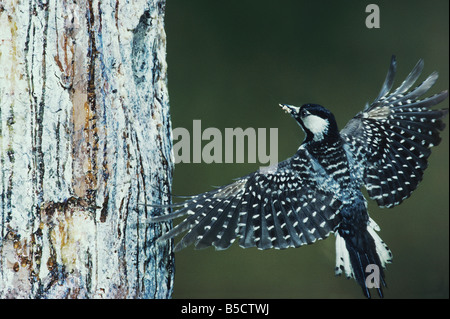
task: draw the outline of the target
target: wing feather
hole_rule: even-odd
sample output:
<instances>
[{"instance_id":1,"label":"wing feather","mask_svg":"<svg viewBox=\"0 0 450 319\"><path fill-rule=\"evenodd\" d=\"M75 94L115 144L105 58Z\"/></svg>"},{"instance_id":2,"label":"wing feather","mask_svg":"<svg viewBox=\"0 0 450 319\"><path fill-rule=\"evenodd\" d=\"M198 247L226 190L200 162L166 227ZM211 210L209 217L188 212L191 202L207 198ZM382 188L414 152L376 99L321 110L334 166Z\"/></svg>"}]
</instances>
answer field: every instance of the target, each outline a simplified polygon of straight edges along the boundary
<instances>
[{"instance_id":1,"label":"wing feather","mask_svg":"<svg viewBox=\"0 0 450 319\"><path fill-rule=\"evenodd\" d=\"M357 114L340 133L349 146L350 151L359 163L365 163L359 166L363 173L358 175L363 177L362 183L366 187L371 198L376 200L380 206L392 207L400 203L412 193L422 179L423 173L427 166L427 160L431 153L430 148L441 143L440 133L445 127L442 118L448 113L448 109L433 110L429 108L438 104L448 97L448 92L444 91L422 100L417 99L427 92L437 81L438 73L434 72L415 88L408 92L419 77L423 69L424 63L420 60L400 86L393 93L389 94L392 87L397 62L393 56L387 76L380 93L373 103L366 107L364 111Z\"/></svg>"},{"instance_id":2,"label":"wing feather","mask_svg":"<svg viewBox=\"0 0 450 319\"><path fill-rule=\"evenodd\" d=\"M169 214L151 218L151 222L164 221L184 216L184 220L172 229L163 235L160 239L165 240L185 233L175 247L176 251L193 244L198 249L214 246L218 249L226 249L239 237L239 245L245 248L254 247L260 249L297 247L306 244L311 244L317 240L326 238L335 228L339 222L339 210L341 206L341 202L335 198L335 194L318 188L315 181L318 177L311 164L306 151L300 149L294 157L279 164L274 172L263 172L259 171L242 178L231 184L191 198L180 205L180 209Z\"/></svg>"}]
</instances>

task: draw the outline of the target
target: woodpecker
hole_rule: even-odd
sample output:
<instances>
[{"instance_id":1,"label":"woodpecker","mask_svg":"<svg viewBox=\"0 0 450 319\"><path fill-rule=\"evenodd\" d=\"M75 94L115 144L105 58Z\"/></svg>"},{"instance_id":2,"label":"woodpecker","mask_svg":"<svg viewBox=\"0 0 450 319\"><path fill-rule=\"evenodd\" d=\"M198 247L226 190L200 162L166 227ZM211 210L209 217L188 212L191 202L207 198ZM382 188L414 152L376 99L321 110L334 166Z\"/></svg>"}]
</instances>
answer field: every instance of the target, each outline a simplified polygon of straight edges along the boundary
<instances>
[{"instance_id":1,"label":"woodpecker","mask_svg":"<svg viewBox=\"0 0 450 319\"><path fill-rule=\"evenodd\" d=\"M424 67L423 59L419 61L400 86L391 93L397 64L393 55L384 83L378 96L360 112L340 131L333 114L322 106L315 104L305 104L300 107L280 103L281 108L292 116L305 132L305 139L292 157L273 166L245 176L228 185L194 196L175 206L176 210L172 213L152 217L150 222L162 222L185 216L184 220L158 239L165 240L187 232L175 246L175 252L192 244L199 249L213 246L218 250L227 249L237 238L242 248L256 247L260 249L299 247L326 238L333 232L336 238L336 275L344 274L349 278L355 278L367 298L371 297L367 280L369 265L378 267L379 275L377 289L379 296L383 297L382 288L386 286L384 271L386 264L392 262L392 253L378 235L379 226L369 217L366 200L361 190L365 186L370 197L381 207L394 207L410 196L422 179L431 147L440 144L440 133L445 126L441 119L448 113L448 109L433 110L429 108L438 104L448 97L448 90L420 100L419 98L427 92L437 80L438 74L434 72L414 89L410 89L418 79Z\"/></svg>"}]
</instances>

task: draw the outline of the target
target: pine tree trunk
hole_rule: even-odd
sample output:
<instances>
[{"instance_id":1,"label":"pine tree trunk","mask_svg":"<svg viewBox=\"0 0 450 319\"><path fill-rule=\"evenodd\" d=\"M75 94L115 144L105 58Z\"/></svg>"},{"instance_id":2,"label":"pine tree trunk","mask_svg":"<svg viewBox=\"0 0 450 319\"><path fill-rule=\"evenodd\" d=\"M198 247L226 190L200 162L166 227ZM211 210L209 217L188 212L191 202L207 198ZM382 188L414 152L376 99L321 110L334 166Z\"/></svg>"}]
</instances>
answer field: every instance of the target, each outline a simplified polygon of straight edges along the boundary
<instances>
[{"instance_id":1,"label":"pine tree trunk","mask_svg":"<svg viewBox=\"0 0 450 319\"><path fill-rule=\"evenodd\" d=\"M155 239L171 224L150 224L145 221L154 211L148 204L169 203L173 168L171 130L166 75L164 18L165 0L106 1L91 0L1 0L0 6L0 298L169 298L172 292L173 272L172 246L167 243L155 243Z\"/></svg>"}]
</instances>

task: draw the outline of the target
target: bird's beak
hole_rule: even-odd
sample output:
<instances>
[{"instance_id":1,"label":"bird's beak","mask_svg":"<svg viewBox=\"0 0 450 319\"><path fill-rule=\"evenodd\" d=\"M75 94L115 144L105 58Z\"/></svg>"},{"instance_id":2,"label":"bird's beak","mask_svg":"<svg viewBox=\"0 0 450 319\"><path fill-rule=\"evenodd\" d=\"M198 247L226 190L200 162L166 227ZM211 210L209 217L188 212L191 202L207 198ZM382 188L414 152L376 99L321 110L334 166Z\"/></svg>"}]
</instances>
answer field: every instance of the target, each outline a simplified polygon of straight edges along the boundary
<instances>
[{"instance_id":1,"label":"bird's beak","mask_svg":"<svg viewBox=\"0 0 450 319\"><path fill-rule=\"evenodd\" d=\"M296 107L291 105L283 104L279 104L280 107L287 113L292 115L298 113L299 111L299 107Z\"/></svg>"}]
</instances>

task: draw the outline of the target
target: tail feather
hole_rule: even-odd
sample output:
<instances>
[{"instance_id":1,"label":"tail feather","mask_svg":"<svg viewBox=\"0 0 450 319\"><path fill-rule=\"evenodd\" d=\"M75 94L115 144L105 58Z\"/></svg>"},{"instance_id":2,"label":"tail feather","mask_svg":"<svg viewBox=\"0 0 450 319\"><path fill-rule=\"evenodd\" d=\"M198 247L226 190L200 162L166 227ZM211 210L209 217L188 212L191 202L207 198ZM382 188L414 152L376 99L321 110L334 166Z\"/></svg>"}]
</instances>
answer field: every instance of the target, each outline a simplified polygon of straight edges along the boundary
<instances>
[{"instance_id":1,"label":"tail feather","mask_svg":"<svg viewBox=\"0 0 450 319\"><path fill-rule=\"evenodd\" d=\"M392 261L393 256L391 251L381 238L380 238L376 232L380 230L380 228L370 217L369 222L369 224L367 228L367 229L369 233L372 237L375 243L376 251L379 257L381 264L382 268L386 268L386 264L391 263Z\"/></svg>"},{"instance_id":2,"label":"tail feather","mask_svg":"<svg viewBox=\"0 0 450 319\"><path fill-rule=\"evenodd\" d=\"M349 278L355 279L362 288L364 295L368 298L372 297L369 288L376 288L380 297L383 298L382 286L386 287L383 268L392 261L392 254L387 246L376 233L375 231L380 230L378 226L371 218L367 226L367 230L358 234L350 235L340 231L336 232L336 265L335 272L337 276L343 273Z\"/></svg>"}]
</instances>

